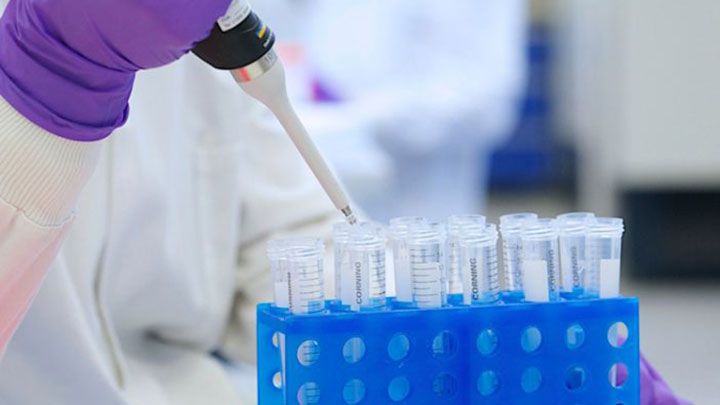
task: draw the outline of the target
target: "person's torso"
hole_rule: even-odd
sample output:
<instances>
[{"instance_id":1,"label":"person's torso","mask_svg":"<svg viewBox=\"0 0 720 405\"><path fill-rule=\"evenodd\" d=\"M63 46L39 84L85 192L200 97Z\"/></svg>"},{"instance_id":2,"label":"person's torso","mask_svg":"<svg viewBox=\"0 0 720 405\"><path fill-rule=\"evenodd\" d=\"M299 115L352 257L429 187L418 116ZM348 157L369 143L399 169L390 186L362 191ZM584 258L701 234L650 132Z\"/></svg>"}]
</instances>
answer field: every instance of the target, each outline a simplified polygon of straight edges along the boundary
<instances>
[{"instance_id":1,"label":"person's torso","mask_svg":"<svg viewBox=\"0 0 720 405\"><path fill-rule=\"evenodd\" d=\"M208 354L219 342L230 309L234 286L234 261L238 243L240 204L239 180L241 148L231 126L246 99L231 97L216 99L232 81L187 57L177 65L139 74L131 104L131 118L126 127L116 132L107 143L96 174L82 194L74 226L40 292L0 366L0 403L14 404L41 403L65 404L98 403L174 404L179 403L230 403L235 394L220 365Z\"/></svg>"}]
</instances>

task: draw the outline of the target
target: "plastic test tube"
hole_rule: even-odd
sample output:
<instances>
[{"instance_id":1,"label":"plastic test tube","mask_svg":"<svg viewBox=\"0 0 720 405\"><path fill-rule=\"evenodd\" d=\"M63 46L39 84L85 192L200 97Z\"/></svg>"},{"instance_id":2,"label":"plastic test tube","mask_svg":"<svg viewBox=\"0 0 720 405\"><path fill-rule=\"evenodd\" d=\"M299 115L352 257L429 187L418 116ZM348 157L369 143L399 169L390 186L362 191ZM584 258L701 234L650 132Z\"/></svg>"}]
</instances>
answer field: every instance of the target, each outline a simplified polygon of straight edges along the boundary
<instances>
[{"instance_id":1,"label":"plastic test tube","mask_svg":"<svg viewBox=\"0 0 720 405\"><path fill-rule=\"evenodd\" d=\"M267 255L270 262L270 267L273 279L273 287L274 305L279 308L289 309L289 301L287 277L287 264L285 252L285 240L270 240L267 245Z\"/></svg>"},{"instance_id":2,"label":"plastic test tube","mask_svg":"<svg viewBox=\"0 0 720 405\"><path fill-rule=\"evenodd\" d=\"M427 223L411 226L408 230L407 244L411 279L413 303L419 308L438 308L446 305L447 283L444 264L445 230L443 225L439 223Z\"/></svg>"},{"instance_id":3,"label":"plastic test tube","mask_svg":"<svg viewBox=\"0 0 720 405\"><path fill-rule=\"evenodd\" d=\"M499 287L498 282L497 249L498 234L495 224L489 224L481 227L473 226L466 226L461 229L459 238L460 252L460 270L463 288L463 303L467 305L490 303L497 301Z\"/></svg>"},{"instance_id":4,"label":"plastic test tube","mask_svg":"<svg viewBox=\"0 0 720 405\"><path fill-rule=\"evenodd\" d=\"M521 233L522 243L522 254L521 267L525 299L532 302L540 302L555 301L559 300L558 287L559 275L558 252L558 232L556 220L548 218L543 218L523 224Z\"/></svg>"},{"instance_id":5,"label":"plastic test tube","mask_svg":"<svg viewBox=\"0 0 720 405\"><path fill-rule=\"evenodd\" d=\"M504 286L505 290L515 294L523 294L523 284L521 264L522 254L522 250L521 229L524 222L529 221L534 221L538 219L537 214L531 213L517 213L505 215L500 217L500 231L502 238L503 258Z\"/></svg>"},{"instance_id":6,"label":"plastic test tube","mask_svg":"<svg viewBox=\"0 0 720 405\"><path fill-rule=\"evenodd\" d=\"M280 268L276 267L279 274L275 277L275 303L279 308L287 302L287 308L294 314L307 314L324 310L324 285L323 264L324 246L321 240L313 238L291 238L272 241L268 246L268 252L271 262L271 269L274 262L280 263Z\"/></svg>"},{"instance_id":7,"label":"plastic test tube","mask_svg":"<svg viewBox=\"0 0 720 405\"><path fill-rule=\"evenodd\" d=\"M409 303L413 302L412 286L410 270L410 263L407 242L409 228L426 224L429 222L423 217L410 216L391 218L389 226L389 236L392 241L393 262L396 294L396 301L403 303Z\"/></svg>"},{"instance_id":8,"label":"plastic test tube","mask_svg":"<svg viewBox=\"0 0 720 405\"><path fill-rule=\"evenodd\" d=\"M451 297L456 295L462 298L464 289L460 271L460 245L459 240L461 231L464 227L473 226L482 232L485 226L486 218L481 215L455 215L449 217L447 221L447 267L448 289L449 299L452 300Z\"/></svg>"},{"instance_id":9,"label":"plastic test tube","mask_svg":"<svg viewBox=\"0 0 720 405\"><path fill-rule=\"evenodd\" d=\"M333 225L333 243L334 277L334 296L335 300L340 301L342 300L342 275L349 272L350 267L349 258L349 253L347 249L347 244L349 237L350 230L352 226L347 222L343 221Z\"/></svg>"},{"instance_id":10,"label":"plastic test tube","mask_svg":"<svg viewBox=\"0 0 720 405\"><path fill-rule=\"evenodd\" d=\"M345 249L347 257L347 266L343 266L343 272L340 278L340 295L342 304L347 306L350 310L357 311L364 309L376 309L385 306L386 290L386 278L385 259L386 237L382 228L377 225L365 222L352 226L346 236Z\"/></svg>"},{"instance_id":11,"label":"plastic test tube","mask_svg":"<svg viewBox=\"0 0 720 405\"><path fill-rule=\"evenodd\" d=\"M573 212L560 215L557 218L559 234L559 246L561 283L561 294L566 297L578 297L583 294L584 286L585 264L585 238L588 222L596 217L593 213L585 212Z\"/></svg>"},{"instance_id":12,"label":"plastic test tube","mask_svg":"<svg viewBox=\"0 0 720 405\"><path fill-rule=\"evenodd\" d=\"M619 218L599 217L589 223L586 236L586 296L590 298L611 298L619 295L621 246L624 229L623 220Z\"/></svg>"}]
</instances>

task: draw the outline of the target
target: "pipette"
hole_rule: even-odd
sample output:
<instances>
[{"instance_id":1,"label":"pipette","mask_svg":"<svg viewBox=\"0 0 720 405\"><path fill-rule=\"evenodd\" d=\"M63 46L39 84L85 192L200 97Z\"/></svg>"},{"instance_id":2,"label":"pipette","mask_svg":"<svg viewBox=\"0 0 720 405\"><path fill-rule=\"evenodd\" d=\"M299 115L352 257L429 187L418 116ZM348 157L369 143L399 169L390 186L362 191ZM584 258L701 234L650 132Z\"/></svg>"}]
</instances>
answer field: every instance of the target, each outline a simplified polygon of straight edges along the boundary
<instances>
[{"instance_id":1,"label":"pipette","mask_svg":"<svg viewBox=\"0 0 720 405\"><path fill-rule=\"evenodd\" d=\"M286 89L284 67L273 49L275 34L250 9L247 0L233 0L225 16L221 17L213 28L208 38L198 43L192 51L203 60L218 69L228 70L245 92L268 107L277 118L336 208L341 211L350 224L356 223L347 195L318 150L290 103Z\"/></svg>"}]
</instances>

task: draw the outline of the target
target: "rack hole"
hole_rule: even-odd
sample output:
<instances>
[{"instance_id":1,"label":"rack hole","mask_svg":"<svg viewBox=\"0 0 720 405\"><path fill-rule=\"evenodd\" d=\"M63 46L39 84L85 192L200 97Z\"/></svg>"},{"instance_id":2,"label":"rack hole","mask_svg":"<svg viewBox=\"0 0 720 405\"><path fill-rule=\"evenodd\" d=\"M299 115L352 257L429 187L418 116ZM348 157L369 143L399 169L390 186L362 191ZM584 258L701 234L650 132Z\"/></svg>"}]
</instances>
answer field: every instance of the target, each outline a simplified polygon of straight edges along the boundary
<instances>
[{"instance_id":1,"label":"rack hole","mask_svg":"<svg viewBox=\"0 0 720 405\"><path fill-rule=\"evenodd\" d=\"M343 347L343 356L346 362L350 364L353 364L358 362L364 357L366 348L363 340L359 337L353 337L346 341Z\"/></svg>"},{"instance_id":2,"label":"rack hole","mask_svg":"<svg viewBox=\"0 0 720 405\"><path fill-rule=\"evenodd\" d=\"M280 339L279 332L274 332L272 335L271 340L272 346L275 348L279 348L280 344Z\"/></svg>"},{"instance_id":3,"label":"rack hole","mask_svg":"<svg viewBox=\"0 0 720 405\"><path fill-rule=\"evenodd\" d=\"M497 375L493 370L487 370L482 372L477 382L477 388L479 392L482 396L488 396L494 394L498 389L499 385L499 381Z\"/></svg>"},{"instance_id":4,"label":"rack hole","mask_svg":"<svg viewBox=\"0 0 720 405\"><path fill-rule=\"evenodd\" d=\"M300 364L307 367L312 365L316 363L320 355L320 347L318 342L314 340L306 340L299 345L297 352L297 357Z\"/></svg>"},{"instance_id":5,"label":"rack hole","mask_svg":"<svg viewBox=\"0 0 720 405\"><path fill-rule=\"evenodd\" d=\"M458 389L457 383L455 378L451 375L447 373L441 373L434 379L433 384L433 391L439 398L444 399L450 398L455 395Z\"/></svg>"},{"instance_id":6,"label":"rack hole","mask_svg":"<svg viewBox=\"0 0 720 405\"><path fill-rule=\"evenodd\" d=\"M622 363L614 363L610 369L609 376L609 382L612 387L619 388L623 386L627 381L629 372L626 365Z\"/></svg>"},{"instance_id":7,"label":"rack hole","mask_svg":"<svg viewBox=\"0 0 720 405\"><path fill-rule=\"evenodd\" d=\"M521 385L523 390L527 393L531 393L536 391L540 388L542 381L542 377L541 372L536 368L532 367L526 369L523 373L521 377Z\"/></svg>"},{"instance_id":8,"label":"rack hole","mask_svg":"<svg viewBox=\"0 0 720 405\"><path fill-rule=\"evenodd\" d=\"M392 401L398 402L403 400L409 395L410 391L410 385L409 380L405 377L399 376L401 377L396 377L391 380L388 386L388 395Z\"/></svg>"},{"instance_id":9,"label":"rack hole","mask_svg":"<svg viewBox=\"0 0 720 405\"><path fill-rule=\"evenodd\" d=\"M272 378L272 382L273 386L277 389L282 389L282 376L281 372L277 371L279 372L274 373Z\"/></svg>"},{"instance_id":10,"label":"rack hole","mask_svg":"<svg viewBox=\"0 0 720 405\"><path fill-rule=\"evenodd\" d=\"M301 405L311 405L318 404L320 400L320 389L317 383L313 382L307 382L302 384L298 391L297 396L298 403Z\"/></svg>"},{"instance_id":11,"label":"rack hole","mask_svg":"<svg viewBox=\"0 0 720 405\"><path fill-rule=\"evenodd\" d=\"M615 322L608 330L608 340L611 346L617 348L621 348L625 343L628 340L629 332L628 328L626 324L622 322Z\"/></svg>"},{"instance_id":12,"label":"rack hole","mask_svg":"<svg viewBox=\"0 0 720 405\"><path fill-rule=\"evenodd\" d=\"M573 324L567 328L566 339L566 344L569 349L577 349L581 347L584 343L586 334L583 328L578 324Z\"/></svg>"},{"instance_id":13,"label":"rack hole","mask_svg":"<svg viewBox=\"0 0 720 405\"><path fill-rule=\"evenodd\" d=\"M348 404L357 404L364 399L366 393L366 389L364 384L361 380L357 379L352 379L346 383L343 389L343 397L344 401Z\"/></svg>"},{"instance_id":14,"label":"rack hole","mask_svg":"<svg viewBox=\"0 0 720 405\"><path fill-rule=\"evenodd\" d=\"M490 355L496 351L498 343L498 338L496 332L492 329L488 328L483 330L478 336L476 344L477 345L477 349L482 355L486 356Z\"/></svg>"},{"instance_id":15,"label":"rack hole","mask_svg":"<svg viewBox=\"0 0 720 405\"><path fill-rule=\"evenodd\" d=\"M457 348L457 344L455 339L453 335L448 331L441 331L433 340L432 347L433 355L438 358L449 358L456 352Z\"/></svg>"},{"instance_id":16,"label":"rack hole","mask_svg":"<svg viewBox=\"0 0 720 405\"><path fill-rule=\"evenodd\" d=\"M537 351L540 346L542 342L542 335L540 331L537 327L532 326L525 329L522 334L521 339L521 346L525 352L530 353Z\"/></svg>"},{"instance_id":17,"label":"rack hole","mask_svg":"<svg viewBox=\"0 0 720 405\"><path fill-rule=\"evenodd\" d=\"M399 333L394 335L393 335L388 344L388 354L391 359L395 361L399 361L404 359L408 354L410 347L410 342L407 336L403 334Z\"/></svg>"},{"instance_id":18,"label":"rack hole","mask_svg":"<svg viewBox=\"0 0 720 405\"><path fill-rule=\"evenodd\" d=\"M585 369L579 366L573 366L568 369L566 373L565 380L566 387L570 390L576 390L582 387L585 383L586 377L586 373Z\"/></svg>"}]
</instances>

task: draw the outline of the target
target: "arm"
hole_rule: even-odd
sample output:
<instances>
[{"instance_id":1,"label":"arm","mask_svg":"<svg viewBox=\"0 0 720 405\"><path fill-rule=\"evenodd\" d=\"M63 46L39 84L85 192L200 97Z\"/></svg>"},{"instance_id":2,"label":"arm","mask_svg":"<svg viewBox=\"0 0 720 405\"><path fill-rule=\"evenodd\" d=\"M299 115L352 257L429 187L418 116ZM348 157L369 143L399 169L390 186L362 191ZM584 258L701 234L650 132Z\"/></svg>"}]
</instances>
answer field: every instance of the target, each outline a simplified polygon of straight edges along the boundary
<instances>
[{"instance_id":1,"label":"arm","mask_svg":"<svg viewBox=\"0 0 720 405\"><path fill-rule=\"evenodd\" d=\"M68 229L77 196L91 175L100 153L100 141L124 123L128 114L127 102L137 70L166 64L180 57L208 34L216 19L226 11L230 0L208 0L200 3L190 0L10 0L0 22L0 355L4 349L35 295Z\"/></svg>"}]
</instances>

